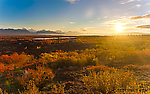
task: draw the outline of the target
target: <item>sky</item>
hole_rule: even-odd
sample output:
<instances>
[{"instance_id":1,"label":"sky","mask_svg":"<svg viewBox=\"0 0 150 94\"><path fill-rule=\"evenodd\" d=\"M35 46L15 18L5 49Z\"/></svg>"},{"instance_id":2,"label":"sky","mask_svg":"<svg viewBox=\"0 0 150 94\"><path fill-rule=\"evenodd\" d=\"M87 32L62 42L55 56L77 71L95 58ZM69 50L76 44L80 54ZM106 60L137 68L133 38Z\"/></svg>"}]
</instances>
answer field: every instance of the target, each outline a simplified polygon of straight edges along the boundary
<instances>
[{"instance_id":1,"label":"sky","mask_svg":"<svg viewBox=\"0 0 150 94\"><path fill-rule=\"evenodd\" d=\"M0 0L0 28L23 28L39 30L45 29L46 30L60 30L66 32L70 31L84 33L88 33L103 34L101 35L107 34L111 34L123 32L136 32L149 33L150 31L150 0Z\"/></svg>"}]
</instances>

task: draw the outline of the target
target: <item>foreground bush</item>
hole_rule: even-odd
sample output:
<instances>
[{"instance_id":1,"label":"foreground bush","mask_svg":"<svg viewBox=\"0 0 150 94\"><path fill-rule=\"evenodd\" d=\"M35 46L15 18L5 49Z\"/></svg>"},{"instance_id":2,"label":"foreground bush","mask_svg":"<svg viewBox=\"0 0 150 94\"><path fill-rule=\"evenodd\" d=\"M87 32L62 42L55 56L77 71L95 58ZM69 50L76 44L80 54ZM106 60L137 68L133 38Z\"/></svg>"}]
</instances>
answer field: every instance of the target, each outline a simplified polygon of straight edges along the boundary
<instances>
[{"instance_id":1,"label":"foreground bush","mask_svg":"<svg viewBox=\"0 0 150 94\"><path fill-rule=\"evenodd\" d=\"M96 73L98 72L93 71L88 75L83 76L82 81L83 81L85 85L88 90L89 93L99 93L108 94L113 93L120 89L125 89L129 88L129 87L133 89L137 87L136 83L136 79L134 79L132 73L131 73L128 71L126 72L122 70L115 70L113 71L103 71Z\"/></svg>"},{"instance_id":2,"label":"foreground bush","mask_svg":"<svg viewBox=\"0 0 150 94\"><path fill-rule=\"evenodd\" d=\"M21 80L18 76L18 79L21 83L23 85L27 85L30 80L33 80L35 84L36 85L40 87L42 84L45 84L45 82L51 82L54 77L54 74L53 74L51 69L45 67L37 66L35 70L33 69L29 69L24 71L24 74L21 78Z\"/></svg>"}]
</instances>

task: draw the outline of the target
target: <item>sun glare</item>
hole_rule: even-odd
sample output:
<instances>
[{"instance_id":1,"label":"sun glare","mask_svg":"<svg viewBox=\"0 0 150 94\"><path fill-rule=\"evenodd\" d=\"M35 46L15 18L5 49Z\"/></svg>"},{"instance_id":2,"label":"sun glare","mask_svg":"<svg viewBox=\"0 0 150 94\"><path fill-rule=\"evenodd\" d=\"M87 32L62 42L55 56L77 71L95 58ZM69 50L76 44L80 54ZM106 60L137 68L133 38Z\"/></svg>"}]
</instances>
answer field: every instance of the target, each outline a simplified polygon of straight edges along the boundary
<instances>
[{"instance_id":1,"label":"sun glare","mask_svg":"<svg viewBox=\"0 0 150 94\"><path fill-rule=\"evenodd\" d=\"M115 28L116 30L116 32L121 33L119 32L123 32L124 28L122 24L117 24Z\"/></svg>"}]
</instances>

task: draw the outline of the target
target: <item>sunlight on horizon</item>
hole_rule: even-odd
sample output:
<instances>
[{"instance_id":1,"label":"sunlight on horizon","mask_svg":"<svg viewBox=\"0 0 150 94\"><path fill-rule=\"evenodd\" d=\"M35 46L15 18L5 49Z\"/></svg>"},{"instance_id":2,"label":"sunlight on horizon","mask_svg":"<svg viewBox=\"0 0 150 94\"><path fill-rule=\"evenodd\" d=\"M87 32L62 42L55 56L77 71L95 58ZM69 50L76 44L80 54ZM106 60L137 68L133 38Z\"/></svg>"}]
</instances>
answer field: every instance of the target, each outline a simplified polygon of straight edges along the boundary
<instances>
[{"instance_id":1,"label":"sunlight on horizon","mask_svg":"<svg viewBox=\"0 0 150 94\"><path fill-rule=\"evenodd\" d=\"M117 33L119 33L124 32L122 31L126 28L124 27L122 27L124 26L120 23L117 23L115 27Z\"/></svg>"}]
</instances>

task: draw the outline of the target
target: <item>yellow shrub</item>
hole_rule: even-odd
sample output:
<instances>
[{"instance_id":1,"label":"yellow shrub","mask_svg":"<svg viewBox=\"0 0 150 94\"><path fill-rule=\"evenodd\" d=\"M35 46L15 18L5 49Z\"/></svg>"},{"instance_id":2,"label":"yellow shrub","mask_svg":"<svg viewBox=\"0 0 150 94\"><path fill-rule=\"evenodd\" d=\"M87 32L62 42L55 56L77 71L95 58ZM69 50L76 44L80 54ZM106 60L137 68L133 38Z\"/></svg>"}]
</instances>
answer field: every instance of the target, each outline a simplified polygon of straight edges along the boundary
<instances>
[{"instance_id":1,"label":"yellow shrub","mask_svg":"<svg viewBox=\"0 0 150 94\"><path fill-rule=\"evenodd\" d=\"M119 89L126 89L128 87L132 87L130 88L136 87L136 80L133 78L132 73L131 73L128 71L126 72L122 70L116 70L112 71L113 70L109 71L104 71L104 72L102 71L98 73L97 73L94 71L93 71L88 75L83 76L82 80L84 83L86 87L90 93L95 93L99 92L100 94L100 92L104 94L109 94L114 92Z\"/></svg>"},{"instance_id":2,"label":"yellow shrub","mask_svg":"<svg viewBox=\"0 0 150 94\"><path fill-rule=\"evenodd\" d=\"M98 60L94 53L92 54L91 52L87 53L89 52L83 53L85 52L80 53L74 52L55 52L53 53L42 53L40 58L39 61L44 64L48 64L51 68L56 68L66 66L77 66L81 67L89 65L97 65L95 64L99 61Z\"/></svg>"}]
</instances>

